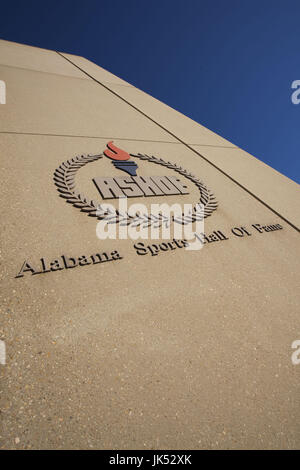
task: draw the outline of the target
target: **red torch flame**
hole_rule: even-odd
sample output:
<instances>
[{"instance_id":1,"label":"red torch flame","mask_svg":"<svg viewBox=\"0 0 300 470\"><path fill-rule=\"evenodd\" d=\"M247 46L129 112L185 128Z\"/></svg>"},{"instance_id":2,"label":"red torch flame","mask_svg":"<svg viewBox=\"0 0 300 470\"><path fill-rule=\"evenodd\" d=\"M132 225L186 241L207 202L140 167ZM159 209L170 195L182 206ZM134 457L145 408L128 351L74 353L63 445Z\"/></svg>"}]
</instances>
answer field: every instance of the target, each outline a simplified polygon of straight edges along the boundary
<instances>
[{"instance_id":1,"label":"red torch flame","mask_svg":"<svg viewBox=\"0 0 300 470\"><path fill-rule=\"evenodd\" d=\"M107 143L107 147L109 150L106 149L104 152L104 155L112 160L125 161L130 159L130 155L126 152L123 150L117 147L113 144L113 141L111 141Z\"/></svg>"}]
</instances>

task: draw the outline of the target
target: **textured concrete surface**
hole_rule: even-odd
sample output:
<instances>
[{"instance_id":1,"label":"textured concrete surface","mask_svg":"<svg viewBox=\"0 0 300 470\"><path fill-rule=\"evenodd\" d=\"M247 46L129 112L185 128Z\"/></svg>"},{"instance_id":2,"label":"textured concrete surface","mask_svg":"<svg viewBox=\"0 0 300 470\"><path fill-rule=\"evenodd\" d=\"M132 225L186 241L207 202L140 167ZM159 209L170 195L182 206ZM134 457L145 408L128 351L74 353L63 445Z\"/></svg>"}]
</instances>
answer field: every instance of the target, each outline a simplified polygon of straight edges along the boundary
<instances>
[{"instance_id":1,"label":"textured concrete surface","mask_svg":"<svg viewBox=\"0 0 300 470\"><path fill-rule=\"evenodd\" d=\"M94 79L98 80L103 83L110 84L114 84L133 87L129 83L123 80L111 73L83 57L77 56L72 54L62 53L60 54L78 67L78 69L83 69L87 74L91 75ZM88 75L85 76L88 77Z\"/></svg>"},{"instance_id":2,"label":"textured concrete surface","mask_svg":"<svg viewBox=\"0 0 300 470\"><path fill-rule=\"evenodd\" d=\"M225 149L217 147L191 146L200 154L214 164L241 184L248 190L296 225L298 228L300 224L299 187L298 184L267 165L248 153L238 148L232 149Z\"/></svg>"},{"instance_id":3,"label":"textured concrete surface","mask_svg":"<svg viewBox=\"0 0 300 470\"><path fill-rule=\"evenodd\" d=\"M9 132L43 134L69 135L78 136L124 138L166 141L176 141L172 137L153 123L94 81L26 70L17 69L10 67L0 66L0 73L2 78L7 84L7 100L1 121L1 131Z\"/></svg>"},{"instance_id":4,"label":"textured concrete surface","mask_svg":"<svg viewBox=\"0 0 300 470\"><path fill-rule=\"evenodd\" d=\"M47 50L29 46L26 46L8 41L2 40L0 38L0 47L1 51L0 60L0 64L3 65L42 72L50 73L81 78L85 79L89 79L89 77L71 64L66 61L54 51ZM18 74L17 70L14 74Z\"/></svg>"},{"instance_id":5,"label":"textured concrete surface","mask_svg":"<svg viewBox=\"0 0 300 470\"><path fill-rule=\"evenodd\" d=\"M131 104L140 109L152 119L167 129L178 138L189 144L197 144L217 146L234 147L234 145L215 133L182 114L156 99L134 87L123 87L116 84L111 84L110 89L112 90Z\"/></svg>"},{"instance_id":6,"label":"textured concrete surface","mask_svg":"<svg viewBox=\"0 0 300 470\"><path fill-rule=\"evenodd\" d=\"M16 95L8 97L8 105L0 106L1 120L0 147L2 180L0 195L2 201L0 322L0 340L6 342L6 364L0 364L1 384L0 447L6 449L246 449L297 449L300 445L300 365L293 365L291 344L299 337L299 233L293 226L297 194L294 184L256 160L233 147L203 154L208 161L92 80L59 76L30 70L13 73L14 67L2 67L1 72ZM78 155L103 153L109 138L128 153L153 155L181 166L200 178L214 193L219 203L218 209L205 219L205 234L221 230L229 239L207 244L199 252L182 249L138 256L132 240L99 240L96 236L96 220L60 198L52 174L61 163ZM15 278L25 260L38 267L41 257L50 262L62 256L75 257L116 250L123 259L101 264L84 266L36 275L25 272L23 277ZM121 176L108 159L100 159L81 168L76 175L76 185L87 198L100 200L92 179L96 176ZM140 198L132 202L194 202L199 195L194 186L188 182L189 194L167 198ZM140 175L170 175L173 170L137 159ZM169 131L187 127L189 120L174 113L169 119ZM233 180L245 185L244 166L251 169L253 197ZM282 230L258 232L252 224L266 225L281 224ZM233 227L245 227L252 234L239 237L232 233ZM285 210L286 205L276 206L276 198L283 198L294 210ZM210 133L199 125L199 144ZM217 163L231 175L232 180L210 163ZM266 190L260 192L259 182L262 172ZM193 123L190 136L196 135L196 128ZM273 210L265 206L264 201L275 206ZM287 221L275 213L280 210ZM88 64L90 72L97 66ZM54 102L55 90L59 99ZM141 108L147 116L148 108Z\"/></svg>"}]
</instances>

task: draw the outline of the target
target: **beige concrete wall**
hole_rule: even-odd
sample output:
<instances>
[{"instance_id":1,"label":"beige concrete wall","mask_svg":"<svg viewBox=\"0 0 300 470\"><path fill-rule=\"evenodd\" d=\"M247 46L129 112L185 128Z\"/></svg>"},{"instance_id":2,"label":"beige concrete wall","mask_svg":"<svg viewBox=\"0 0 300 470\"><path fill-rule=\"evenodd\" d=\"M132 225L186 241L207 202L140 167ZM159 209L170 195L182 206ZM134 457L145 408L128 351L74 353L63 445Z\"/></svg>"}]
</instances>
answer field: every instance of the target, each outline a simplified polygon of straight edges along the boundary
<instances>
[{"instance_id":1,"label":"beige concrete wall","mask_svg":"<svg viewBox=\"0 0 300 470\"><path fill-rule=\"evenodd\" d=\"M0 56L0 65L3 65L12 67L37 71L74 77L88 79L87 75L82 72L71 64L66 61L54 51L47 50L15 43L8 41L0 40L1 55ZM14 74L18 74L17 70Z\"/></svg>"},{"instance_id":2,"label":"beige concrete wall","mask_svg":"<svg viewBox=\"0 0 300 470\"><path fill-rule=\"evenodd\" d=\"M299 448L299 365L293 365L291 344L299 337L299 234L294 226L299 223L297 185L217 135L86 60L68 54L63 55L1 41L5 59L0 68L0 79L7 81L7 105L1 105L0 151L2 180L0 194L3 209L1 239L1 316L0 339L6 342L7 365L0 365L2 378L1 403L2 431L0 448L46 449L61 448L102 449ZM198 251L176 250L138 257L132 240L99 240L96 236L96 220L59 197L52 174L62 163L76 156L102 153L109 139L128 153L152 155L182 167L203 181L214 193L219 203L218 209L205 219L205 234L221 230L229 239L208 244ZM41 257L49 262L63 255L74 257L118 250L123 259L108 263L84 266L15 278L25 260L38 267ZM97 176L121 176L108 160L91 162L77 172L76 183L86 198L100 200L91 179ZM142 175L164 175L172 169L136 159ZM259 233L251 224L281 224L282 230ZM195 201L196 190L189 181L190 194L171 198L181 203ZM232 228L244 226L252 234L239 237L232 233ZM150 198L145 202L168 202L167 198Z\"/></svg>"},{"instance_id":3,"label":"beige concrete wall","mask_svg":"<svg viewBox=\"0 0 300 470\"><path fill-rule=\"evenodd\" d=\"M132 87L133 86L111 73L106 70L83 57L77 56L72 54L62 53L60 54L77 67L79 71L80 69L95 79L102 83L109 84L113 84Z\"/></svg>"}]
</instances>

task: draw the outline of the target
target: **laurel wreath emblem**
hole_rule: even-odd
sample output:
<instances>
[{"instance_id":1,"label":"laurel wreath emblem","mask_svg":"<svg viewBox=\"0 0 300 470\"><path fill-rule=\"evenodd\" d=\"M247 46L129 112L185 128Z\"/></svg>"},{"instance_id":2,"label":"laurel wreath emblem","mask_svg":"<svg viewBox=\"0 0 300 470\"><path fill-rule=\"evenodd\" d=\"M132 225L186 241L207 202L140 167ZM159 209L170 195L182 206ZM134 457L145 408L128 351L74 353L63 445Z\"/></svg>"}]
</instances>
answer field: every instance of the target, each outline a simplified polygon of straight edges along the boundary
<instances>
[{"instance_id":1,"label":"laurel wreath emblem","mask_svg":"<svg viewBox=\"0 0 300 470\"><path fill-rule=\"evenodd\" d=\"M180 216L174 216L168 217L160 213L158 215L137 213L133 215L127 212L122 213L116 209L109 209L105 208L99 203L86 197L81 193L77 191L75 177L78 170L87 164L97 160L103 158L103 154L95 155L83 155L75 157L62 163L54 172L54 181L60 196L75 207L86 213L91 217L96 217L99 221L104 219L109 223L117 223L124 225L140 226L144 228L150 226L156 227L165 226L169 226L171 222L183 224L193 223L209 216L217 209L218 204L212 192L207 188L205 184L182 167L170 162L167 162L160 158L138 153L130 156L164 166L175 171L194 183L200 191L200 199L189 214L183 214Z\"/></svg>"}]
</instances>

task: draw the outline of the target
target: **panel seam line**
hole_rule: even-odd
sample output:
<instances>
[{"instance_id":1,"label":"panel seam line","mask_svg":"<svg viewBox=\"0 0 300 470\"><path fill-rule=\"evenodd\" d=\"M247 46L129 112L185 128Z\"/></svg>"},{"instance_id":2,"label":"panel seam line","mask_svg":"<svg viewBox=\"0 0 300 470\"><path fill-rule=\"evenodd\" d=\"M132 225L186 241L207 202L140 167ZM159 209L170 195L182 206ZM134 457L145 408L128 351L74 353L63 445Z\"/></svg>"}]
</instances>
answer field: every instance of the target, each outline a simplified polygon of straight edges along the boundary
<instances>
[{"instance_id":1,"label":"panel seam line","mask_svg":"<svg viewBox=\"0 0 300 470\"><path fill-rule=\"evenodd\" d=\"M242 189L249 194L259 202L283 220L298 232L300 232L300 229L295 225L279 213L265 202L244 186L204 156L180 138L167 129L134 105L121 96L116 92L105 85L76 64L75 64L61 53L56 51L62 57L88 76L93 80L104 88L127 104L138 112L145 117L158 126L170 135L177 140L187 148L200 157L221 173L228 178Z\"/></svg>"}]
</instances>

